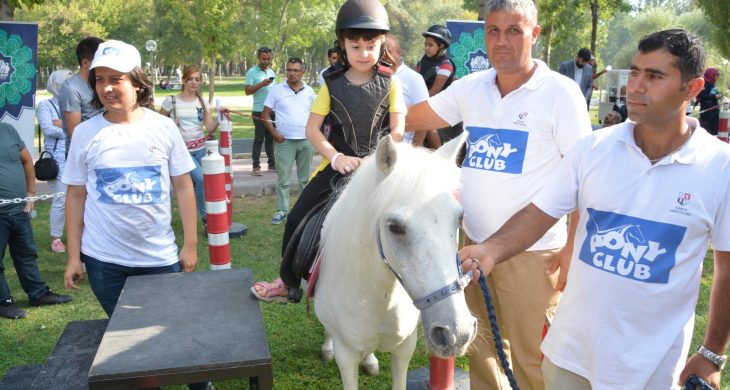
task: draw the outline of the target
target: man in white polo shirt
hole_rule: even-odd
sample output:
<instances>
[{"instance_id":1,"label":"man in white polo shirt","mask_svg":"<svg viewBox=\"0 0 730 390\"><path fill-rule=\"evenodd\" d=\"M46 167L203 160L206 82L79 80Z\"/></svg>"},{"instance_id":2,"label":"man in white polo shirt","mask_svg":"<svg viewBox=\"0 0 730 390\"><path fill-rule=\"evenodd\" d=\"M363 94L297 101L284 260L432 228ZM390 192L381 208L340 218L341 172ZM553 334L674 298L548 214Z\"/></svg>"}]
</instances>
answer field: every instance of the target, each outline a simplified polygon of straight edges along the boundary
<instances>
[{"instance_id":1,"label":"man in white polo shirt","mask_svg":"<svg viewBox=\"0 0 730 390\"><path fill-rule=\"evenodd\" d=\"M675 389L693 373L718 390L730 331L730 147L711 136L694 118L686 117L686 106L703 87L704 49L699 37L682 30L666 30L643 37L633 58L627 86L629 121L594 132L573 147L532 203L520 211L484 243L461 249L464 264L475 270L477 258L486 274L493 266L533 243L560 217L577 208L580 216L568 283L556 315L541 349L546 356L542 367L547 389L641 389L656 390ZM684 363L690 346L703 263L709 241L714 247L714 276L708 323L702 346Z\"/></svg>"},{"instance_id":2,"label":"man in white polo shirt","mask_svg":"<svg viewBox=\"0 0 730 390\"><path fill-rule=\"evenodd\" d=\"M406 65L402 59L402 51L399 40L393 34L387 34L385 47L394 59L395 76L401 81L402 90L404 101L407 107L423 102L429 98L429 93L424 80L420 74ZM403 137L403 142L411 144L414 137L414 132L410 131L405 133Z\"/></svg>"},{"instance_id":3,"label":"man in white polo shirt","mask_svg":"<svg viewBox=\"0 0 730 390\"><path fill-rule=\"evenodd\" d=\"M550 70L544 62L531 58L531 50L540 33L537 23L537 11L532 0L493 0L486 3L485 42L492 69L472 74L454 82L449 88L410 109L406 119L406 129L420 130L447 127L462 121L468 134L466 156L462 166L463 187L459 195L464 208L463 227L469 243L480 243L489 237L514 213L530 203L572 145L592 130L583 95L574 82ZM538 242L515 256L515 260L499 266L488 279L503 336L516 378L522 389L542 389L540 344L544 327L557 306L572 248L565 221L554 223ZM479 318L479 335L470 351L470 383L472 388L485 389L510 388L498 361L480 288L474 285L465 290L470 310ZM562 264L560 276L554 273L558 263ZM576 224L570 223L572 234Z\"/></svg>"},{"instance_id":4,"label":"man in white polo shirt","mask_svg":"<svg viewBox=\"0 0 730 390\"><path fill-rule=\"evenodd\" d=\"M280 224L285 220L289 210L290 180L293 165L296 161L299 191L307 184L311 169L311 162L314 151L305 134L305 128L310 112L311 105L316 96L312 88L301 80L304 73L304 65L302 60L298 58L290 58L286 64L286 82L273 86L265 101L262 116L263 122L274 141L274 155L277 162L276 169L278 178L276 190L277 198L277 209L271 220L271 224ZM272 111L276 113L276 124L270 120Z\"/></svg>"}]
</instances>

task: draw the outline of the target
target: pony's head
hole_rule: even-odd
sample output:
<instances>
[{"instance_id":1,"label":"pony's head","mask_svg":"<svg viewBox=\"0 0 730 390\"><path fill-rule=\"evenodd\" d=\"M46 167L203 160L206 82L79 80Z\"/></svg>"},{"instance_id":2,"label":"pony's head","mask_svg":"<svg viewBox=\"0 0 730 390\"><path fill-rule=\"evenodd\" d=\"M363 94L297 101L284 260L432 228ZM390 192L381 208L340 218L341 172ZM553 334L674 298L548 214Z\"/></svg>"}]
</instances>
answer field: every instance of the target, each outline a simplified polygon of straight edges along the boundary
<instances>
[{"instance_id":1,"label":"pony's head","mask_svg":"<svg viewBox=\"0 0 730 390\"><path fill-rule=\"evenodd\" d=\"M454 162L466 139L465 134L433 152L403 144L395 144L389 135L380 141L374 154L367 158L350 180L328 218L343 204L351 205L346 217L343 212L340 221L329 221L359 232L360 251L367 252L375 267L391 268L382 274L392 279L397 275L411 300L416 301L442 289L457 280L460 275L456 257L458 242L458 231L463 210L458 198L460 187L460 170ZM433 354L443 357L463 355L476 334L476 321L466 306L464 295L461 291L421 309L421 321L428 346ZM344 236L339 243L346 245Z\"/></svg>"}]
</instances>

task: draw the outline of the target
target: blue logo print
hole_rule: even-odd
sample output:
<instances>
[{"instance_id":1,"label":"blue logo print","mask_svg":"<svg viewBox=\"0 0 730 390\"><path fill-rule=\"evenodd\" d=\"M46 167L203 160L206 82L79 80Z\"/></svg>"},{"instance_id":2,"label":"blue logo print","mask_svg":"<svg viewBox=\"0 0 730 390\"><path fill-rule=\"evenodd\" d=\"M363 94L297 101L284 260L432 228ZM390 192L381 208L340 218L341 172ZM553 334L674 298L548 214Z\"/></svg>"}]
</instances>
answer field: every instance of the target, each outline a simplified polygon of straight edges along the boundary
<instances>
[{"instance_id":1,"label":"blue logo print","mask_svg":"<svg viewBox=\"0 0 730 390\"><path fill-rule=\"evenodd\" d=\"M161 177L160 166L141 166L143 167L120 168L109 168L95 169L97 177L96 188L100 194L99 201L112 204L156 204L161 202Z\"/></svg>"},{"instance_id":2,"label":"blue logo print","mask_svg":"<svg viewBox=\"0 0 730 390\"><path fill-rule=\"evenodd\" d=\"M477 127L467 127L469 134L467 142L467 154L463 165L470 168L517 174L522 173L528 137L528 132L516 130L483 128Z\"/></svg>"},{"instance_id":3,"label":"blue logo print","mask_svg":"<svg viewBox=\"0 0 730 390\"><path fill-rule=\"evenodd\" d=\"M684 236L686 227L647 220L588 208L589 218L586 225L587 235L579 254L580 260L591 266L616 275L641 282L666 284L671 270L676 262L676 251Z\"/></svg>"}]
</instances>

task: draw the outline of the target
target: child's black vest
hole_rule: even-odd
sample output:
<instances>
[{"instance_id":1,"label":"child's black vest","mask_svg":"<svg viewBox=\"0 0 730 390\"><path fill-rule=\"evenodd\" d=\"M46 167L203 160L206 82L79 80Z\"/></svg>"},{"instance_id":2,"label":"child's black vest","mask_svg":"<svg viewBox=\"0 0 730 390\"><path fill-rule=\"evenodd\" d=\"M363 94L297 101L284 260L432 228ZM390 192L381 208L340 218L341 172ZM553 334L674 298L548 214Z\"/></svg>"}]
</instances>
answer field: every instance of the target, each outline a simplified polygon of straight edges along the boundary
<instances>
[{"instance_id":1,"label":"child's black vest","mask_svg":"<svg viewBox=\"0 0 730 390\"><path fill-rule=\"evenodd\" d=\"M432 59L424 55L419 62L419 72L425 80L427 88L430 89L434 83L437 75L438 67L445 58L450 61L455 71L451 73L443 87L442 90L446 89L454 80L456 67L453 61L445 54Z\"/></svg>"},{"instance_id":2,"label":"child's black vest","mask_svg":"<svg viewBox=\"0 0 730 390\"><path fill-rule=\"evenodd\" d=\"M329 90L330 98L330 112L326 119L330 127L330 133L325 135L336 150L350 156L364 157L374 150L380 138L390 132L389 119L389 106L392 69L383 65L379 65L374 75L370 81L362 85L355 85L349 82L344 76L344 68L340 65L328 68L324 73L323 77Z\"/></svg>"}]
</instances>

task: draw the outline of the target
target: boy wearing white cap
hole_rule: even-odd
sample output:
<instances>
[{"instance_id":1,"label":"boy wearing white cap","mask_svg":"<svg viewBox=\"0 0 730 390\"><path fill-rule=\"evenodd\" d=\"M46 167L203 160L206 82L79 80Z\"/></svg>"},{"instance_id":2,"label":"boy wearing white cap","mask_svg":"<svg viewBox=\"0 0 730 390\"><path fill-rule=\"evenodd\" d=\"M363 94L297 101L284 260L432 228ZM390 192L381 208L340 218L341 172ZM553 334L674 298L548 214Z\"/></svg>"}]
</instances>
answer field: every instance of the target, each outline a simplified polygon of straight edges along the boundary
<instances>
[{"instance_id":1,"label":"boy wearing white cap","mask_svg":"<svg viewBox=\"0 0 730 390\"><path fill-rule=\"evenodd\" d=\"M78 125L74 133L63 180L67 185L68 261L64 279L67 288L78 289L77 282L84 278L81 262L85 264L91 288L106 313L111 316L127 276L195 270L197 261L196 246L197 242L195 198L189 172L195 167L179 132L172 120L139 105L150 97L152 85L140 66L140 55L136 48L123 42L113 40L100 44L90 68L90 84L93 91L92 103L105 111ZM170 193L173 187L178 200L184 233L184 244L179 255L171 226Z\"/></svg>"}]
</instances>

